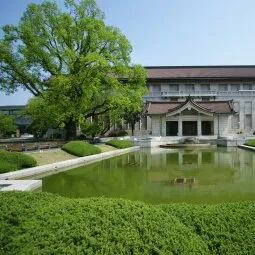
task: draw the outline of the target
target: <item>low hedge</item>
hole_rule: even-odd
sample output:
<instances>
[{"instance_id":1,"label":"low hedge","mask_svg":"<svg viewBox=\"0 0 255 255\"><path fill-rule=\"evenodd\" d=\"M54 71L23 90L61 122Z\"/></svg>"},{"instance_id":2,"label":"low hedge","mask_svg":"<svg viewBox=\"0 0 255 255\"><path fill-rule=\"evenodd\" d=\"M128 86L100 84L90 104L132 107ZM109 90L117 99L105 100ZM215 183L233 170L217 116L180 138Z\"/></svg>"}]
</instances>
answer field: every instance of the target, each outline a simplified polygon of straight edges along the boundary
<instances>
[{"instance_id":1,"label":"low hedge","mask_svg":"<svg viewBox=\"0 0 255 255\"><path fill-rule=\"evenodd\" d=\"M238 202L236 203L227 203L212 205L191 205L185 204L165 205L160 207L168 214L174 216L175 216L187 227L195 234L201 237L206 244L210 252L209 254L230 254L228 255L237 254L254 254L255 248L254 235L255 237L255 202Z\"/></svg>"},{"instance_id":2,"label":"low hedge","mask_svg":"<svg viewBox=\"0 0 255 255\"><path fill-rule=\"evenodd\" d=\"M244 143L244 145L251 146L251 147L255 147L255 139L251 140L250 140Z\"/></svg>"},{"instance_id":3,"label":"low hedge","mask_svg":"<svg viewBox=\"0 0 255 255\"><path fill-rule=\"evenodd\" d=\"M106 142L106 144L114 147L117 148L121 149L135 146L134 142L133 142L129 140L120 140L112 139L114 140L110 140Z\"/></svg>"},{"instance_id":4,"label":"low hedge","mask_svg":"<svg viewBox=\"0 0 255 255\"><path fill-rule=\"evenodd\" d=\"M101 149L95 146L88 143L89 142L77 141L72 141L67 143L62 147L62 151L63 150L73 155L80 157L96 154L101 153Z\"/></svg>"},{"instance_id":5,"label":"low hedge","mask_svg":"<svg viewBox=\"0 0 255 255\"><path fill-rule=\"evenodd\" d=\"M61 197L57 195L46 193L18 192L0 192L0 220L1 224L0 231L0 249L3 254L220 254L254 254L255 246L254 238L255 232L255 202L246 202L215 205L190 205L184 204L152 205L120 199L94 198L88 199L73 199Z\"/></svg>"},{"instance_id":6,"label":"low hedge","mask_svg":"<svg viewBox=\"0 0 255 255\"><path fill-rule=\"evenodd\" d=\"M22 153L16 152L9 152L4 150L0 150L0 173L4 173L21 169L26 168L33 167L37 165L37 164L36 160L32 157L28 155Z\"/></svg>"},{"instance_id":7,"label":"low hedge","mask_svg":"<svg viewBox=\"0 0 255 255\"><path fill-rule=\"evenodd\" d=\"M100 198L84 199L72 199L60 197L56 195L44 193L16 192L1 193L0 194L1 220L0 237L0 250L5 254L106 254L207 254L207 247L200 237L192 233L190 229L178 221L176 217L166 213L157 207L138 202Z\"/></svg>"}]
</instances>

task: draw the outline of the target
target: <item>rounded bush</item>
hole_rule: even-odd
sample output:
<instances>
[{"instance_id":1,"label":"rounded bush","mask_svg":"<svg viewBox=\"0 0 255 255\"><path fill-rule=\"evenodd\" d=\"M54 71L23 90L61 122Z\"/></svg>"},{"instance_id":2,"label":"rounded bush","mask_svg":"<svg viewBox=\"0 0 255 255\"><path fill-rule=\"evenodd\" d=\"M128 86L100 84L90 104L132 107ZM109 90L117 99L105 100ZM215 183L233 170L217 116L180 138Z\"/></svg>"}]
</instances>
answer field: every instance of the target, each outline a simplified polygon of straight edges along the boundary
<instances>
[{"instance_id":1,"label":"rounded bush","mask_svg":"<svg viewBox=\"0 0 255 255\"><path fill-rule=\"evenodd\" d=\"M81 157L101 153L101 149L95 146L88 143L89 142L77 141L72 141L70 142L65 144L61 149L73 155Z\"/></svg>"},{"instance_id":2,"label":"rounded bush","mask_svg":"<svg viewBox=\"0 0 255 255\"><path fill-rule=\"evenodd\" d=\"M128 140L120 140L112 139L114 140L107 141L106 144L114 147L117 148L121 149L135 146L135 145L132 141Z\"/></svg>"},{"instance_id":3,"label":"rounded bush","mask_svg":"<svg viewBox=\"0 0 255 255\"><path fill-rule=\"evenodd\" d=\"M17 165L16 165L12 163L10 163L2 159L0 159L0 174L3 173L4 173L12 171L17 170Z\"/></svg>"},{"instance_id":4,"label":"rounded bush","mask_svg":"<svg viewBox=\"0 0 255 255\"><path fill-rule=\"evenodd\" d=\"M9 152L4 150L0 150L0 172L3 173L21 169L26 168L33 167L37 165L37 163L35 159L29 155L17 152Z\"/></svg>"}]
</instances>

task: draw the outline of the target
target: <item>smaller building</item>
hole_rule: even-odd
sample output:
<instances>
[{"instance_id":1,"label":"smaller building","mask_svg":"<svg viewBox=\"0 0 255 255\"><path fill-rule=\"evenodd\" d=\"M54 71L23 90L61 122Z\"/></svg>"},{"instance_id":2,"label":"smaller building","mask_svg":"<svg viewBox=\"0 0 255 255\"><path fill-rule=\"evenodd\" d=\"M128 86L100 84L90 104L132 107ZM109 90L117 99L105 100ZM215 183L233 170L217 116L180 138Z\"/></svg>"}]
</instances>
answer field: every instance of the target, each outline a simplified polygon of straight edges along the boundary
<instances>
[{"instance_id":1,"label":"smaller building","mask_svg":"<svg viewBox=\"0 0 255 255\"><path fill-rule=\"evenodd\" d=\"M152 101L147 103L146 113L151 119L151 131L153 136L213 136L222 137L227 136L232 133L232 118L235 113L232 101L195 101L189 96L185 102L163 101Z\"/></svg>"}]
</instances>

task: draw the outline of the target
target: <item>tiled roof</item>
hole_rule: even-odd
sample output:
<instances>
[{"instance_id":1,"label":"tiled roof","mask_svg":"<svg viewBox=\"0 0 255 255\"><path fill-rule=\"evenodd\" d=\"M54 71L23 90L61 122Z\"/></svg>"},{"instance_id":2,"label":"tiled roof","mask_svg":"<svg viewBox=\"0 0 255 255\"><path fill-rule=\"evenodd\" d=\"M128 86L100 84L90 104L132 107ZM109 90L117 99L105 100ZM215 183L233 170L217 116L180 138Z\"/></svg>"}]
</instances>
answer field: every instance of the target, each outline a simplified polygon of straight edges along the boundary
<instances>
[{"instance_id":1,"label":"tiled roof","mask_svg":"<svg viewBox=\"0 0 255 255\"><path fill-rule=\"evenodd\" d=\"M146 68L148 75L148 79L189 79L193 78L194 79L199 78L197 79L206 78L215 78L213 79L220 78L255 78L255 66L147 66Z\"/></svg>"},{"instance_id":2,"label":"tiled roof","mask_svg":"<svg viewBox=\"0 0 255 255\"><path fill-rule=\"evenodd\" d=\"M196 101L194 103L203 108L213 113L233 113L233 106L232 101ZM145 112L149 115L158 114L165 114L170 111L173 111L179 108L183 105L187 103L185 102L148 102L147 107L147 112Z\"/></svg>"}]
</instances>

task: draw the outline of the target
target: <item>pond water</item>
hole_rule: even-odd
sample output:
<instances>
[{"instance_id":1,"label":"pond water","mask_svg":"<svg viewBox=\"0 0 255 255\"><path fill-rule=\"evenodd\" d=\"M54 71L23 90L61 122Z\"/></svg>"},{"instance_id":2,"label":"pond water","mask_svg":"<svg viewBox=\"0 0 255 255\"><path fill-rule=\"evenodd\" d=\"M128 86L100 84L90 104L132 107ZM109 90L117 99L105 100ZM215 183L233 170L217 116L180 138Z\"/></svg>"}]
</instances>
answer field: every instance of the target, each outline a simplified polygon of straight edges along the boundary
<instances>
[{"instance_id":1,"label":"pond water","mask_svg":"<svg viewBox=\"0 0 255 255\"><path fill-rule=\"evenodd\" d=\"M164 149L157 148L148 150L142 150L120 156L70 170L43 178L42 190L45 191L55 193L68 197L96 197L101 196L115 198L122 198L147 202L154 203L185 202L190 203L215 203L248 200L255 200L255 152L234 148L198 149Z\"/></svg>"}]
</instances>

